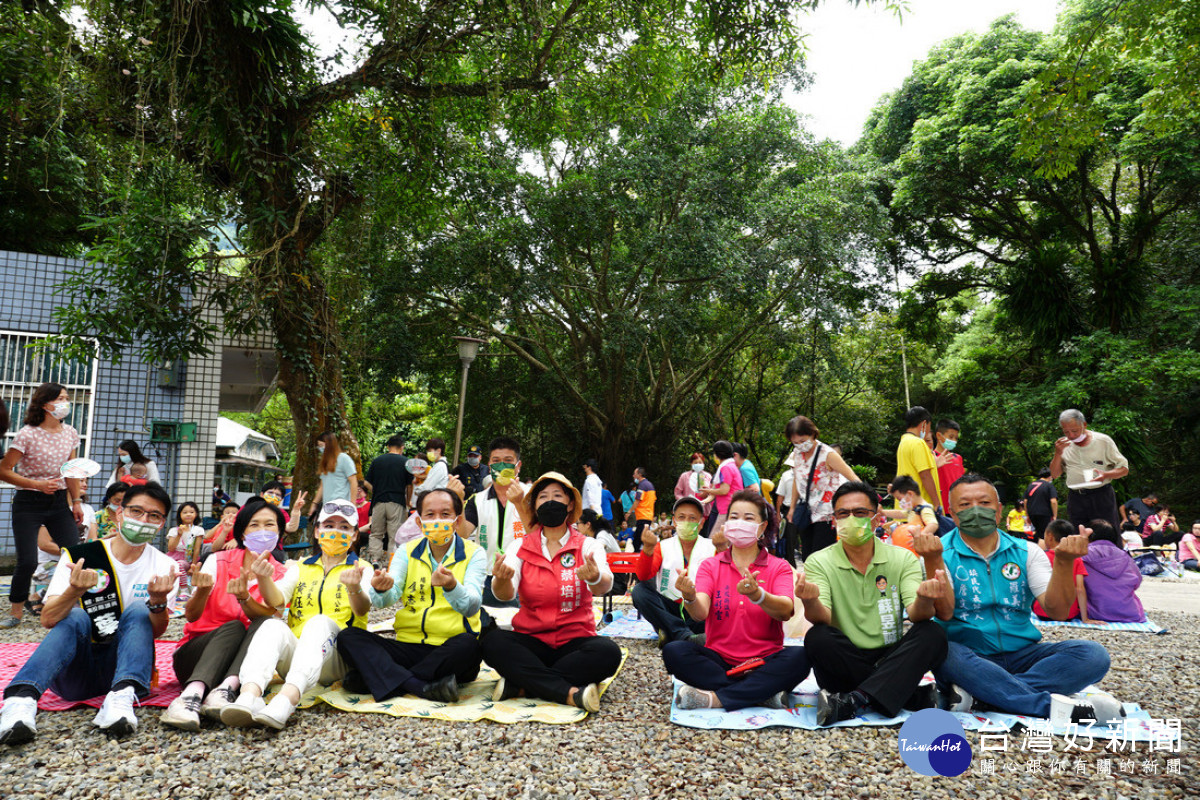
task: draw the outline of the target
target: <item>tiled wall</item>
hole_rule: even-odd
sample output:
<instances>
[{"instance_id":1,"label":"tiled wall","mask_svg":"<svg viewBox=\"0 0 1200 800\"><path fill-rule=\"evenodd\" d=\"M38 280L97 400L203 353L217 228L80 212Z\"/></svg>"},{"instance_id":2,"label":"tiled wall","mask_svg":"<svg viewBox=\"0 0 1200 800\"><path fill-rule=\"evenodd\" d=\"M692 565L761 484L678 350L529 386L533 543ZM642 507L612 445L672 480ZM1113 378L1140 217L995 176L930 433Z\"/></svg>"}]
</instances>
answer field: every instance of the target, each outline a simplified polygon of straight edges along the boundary
<instances>
[{"instance_id":1,"label":"tiled wall","mask_svg":"<svg viewBox=\"0 0 1200 800\"><path fill-rule=\"evenodd\" d=\"M221 373L220 349L215 347L213 357L191 359L183 368L182 388L158 389L157 372L130 350L120 362L99 361L93 406L92 442L87 455L102 464L103 470L89 488L89 500L97 510L102 502L104 485L116 464L116 445L127 438L137 441L145 454L156 462L164 483L176 503L191 499L206 510L211 496ZM67 271L84 265L72 259L0 251L0 329L45 334L57 332L51 314L60 302L69 302L54 290ZM149 426L154 418L198 423L196 442L176 444L149 444ZM13 487L0 483L0 556L14 555L10 516ZM269 341L254 341L250 346L270 346ZM13 420L14 430L21 421Z\"/></svg>"}]
</instances>

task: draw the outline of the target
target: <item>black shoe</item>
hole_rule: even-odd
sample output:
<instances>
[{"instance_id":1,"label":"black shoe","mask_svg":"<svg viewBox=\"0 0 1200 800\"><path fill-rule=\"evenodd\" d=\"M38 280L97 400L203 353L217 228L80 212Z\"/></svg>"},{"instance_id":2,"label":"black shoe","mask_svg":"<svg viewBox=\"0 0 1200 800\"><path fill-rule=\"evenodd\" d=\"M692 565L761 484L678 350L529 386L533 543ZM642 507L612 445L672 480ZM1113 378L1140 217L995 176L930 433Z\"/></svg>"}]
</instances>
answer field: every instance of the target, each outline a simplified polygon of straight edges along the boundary
<instances>
[{"instance_id":1,"label":"black shoe","mask_svg":"<svg viewBox=\"0 0 1200 800\"><path fill-rule=\"evenodd\" d=\"M364 679L359 671L355 669L350 669L342 679L342 687L343 691L353 694L369 694L370 690Z\"/></svg>"},{"instance_id":2,"label":"black shoe","mask_svg":"<svg viewBox=\"0 0 1200 800\"><path fill-rule=\"evenodd\" d=\"M421 696L432 701L447 703L455 703L459 701L459 692L455 674L450 674L436 681L426 684L421 692Z\"/></svg>"},{"instance_id":3,"label":"black shoe","mask_svg":"<svg viewBox=\"0 0 1200 800\"><path fill-rule=\"evenodd\" d=\"M934 683L927 683L919 686L913 693L903 707L906 711L916 711L938 707L938 694Z\"/></svg>"},{"instance_id":4,"label":"black shoe","mask_svg":"<svg viewBox=\"0 0 1200 800\"><path fill-rule=\"evenodd\" d=\"M825 726L838 722L852 719L865 709L863 705L853 697L851 693L832 693L823 689L818 693L817 714L818 725Z\"/></svg>"}]
</instances>

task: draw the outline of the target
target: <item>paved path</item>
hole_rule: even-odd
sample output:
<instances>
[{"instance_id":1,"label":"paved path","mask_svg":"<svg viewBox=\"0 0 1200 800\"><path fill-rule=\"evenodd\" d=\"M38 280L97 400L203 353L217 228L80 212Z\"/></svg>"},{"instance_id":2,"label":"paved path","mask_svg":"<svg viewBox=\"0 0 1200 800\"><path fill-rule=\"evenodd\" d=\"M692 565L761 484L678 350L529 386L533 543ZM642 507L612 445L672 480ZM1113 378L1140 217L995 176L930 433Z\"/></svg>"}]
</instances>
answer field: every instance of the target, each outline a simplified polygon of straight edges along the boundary
<instances>
[{"instance_id":1,"label":"paved path","mask_svg":"<svg viewBox=\"0 0 1200 800\"><path fill-rule=\"evenodd\" d=\"M1155 611L1178 612L1189 614L1200 614L1200 580L1170 581L1147 578L1143 582L1137 593L1143 604L1144 608L1148 614Z\"/></svg>"}]
</instances>

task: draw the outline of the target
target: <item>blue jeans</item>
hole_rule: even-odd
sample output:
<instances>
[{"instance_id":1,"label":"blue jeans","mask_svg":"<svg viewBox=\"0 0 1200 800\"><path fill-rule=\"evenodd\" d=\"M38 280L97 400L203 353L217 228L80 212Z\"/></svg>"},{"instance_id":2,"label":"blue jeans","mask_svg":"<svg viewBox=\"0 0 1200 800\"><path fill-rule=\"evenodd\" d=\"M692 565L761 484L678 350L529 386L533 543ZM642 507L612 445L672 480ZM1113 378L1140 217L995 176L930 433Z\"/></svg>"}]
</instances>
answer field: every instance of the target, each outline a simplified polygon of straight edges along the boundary
<instances>
[{"instance_id":1,"label":"blue jeans","mask_svg":"<svg viewBox=\"0 0 1200 800\"><path fill-rule=\"evenodd\" d=\"M5 697L17 695L39 697L48 689L52 689L66 701L85 700L108 693L117 683L133 683L140 699L148 695L155 658L153 627L146 604L138 600L123 611L115 637L104 645L91 642L91 620L81 608L75 608L46 634L44 639L4 692Z\"/></svg>"},{"instance_id":2,"label":"blue jeans","mask_svg":"<svg viewBox=\"0 0 1200 800\"><path fill-rule=\"evenodd\" d=\"M1002 711L1044 718L1049 717L1052 693L1070 695L1102 679L1109 669L1110 659L1104 647L1092 641L1072 640L1052 643L1038 642L1012 652L983 656L956 642L950 642L947 657L935 674L939 685L957 684L975 698Z\"/></svg>"}]
</instances>

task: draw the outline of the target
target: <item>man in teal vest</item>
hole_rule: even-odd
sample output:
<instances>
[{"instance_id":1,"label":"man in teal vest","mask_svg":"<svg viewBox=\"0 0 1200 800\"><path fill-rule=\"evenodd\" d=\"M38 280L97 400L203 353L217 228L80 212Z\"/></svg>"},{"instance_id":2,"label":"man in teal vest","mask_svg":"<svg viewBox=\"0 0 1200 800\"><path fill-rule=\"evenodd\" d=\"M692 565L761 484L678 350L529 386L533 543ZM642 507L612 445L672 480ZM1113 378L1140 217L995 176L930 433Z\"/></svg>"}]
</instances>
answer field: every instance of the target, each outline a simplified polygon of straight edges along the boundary
<instances>
[{"instance_id":1,"label":"man in teal vest","mask_svg":"<svg viewBox=\"0 0 1200 800\"><path fill-rule=\"evenodd\" d=\"M1036 599L1053 619L1065 619L1075 596L1074 561L1088 552L1087 536L1066 536L1057 544L1053 566L1038 545L1000 531L1002 506L995 486L983 476L968 473L950 487L950 512L958 528L940 539L920 534L913 542L928 570L944 569L951 580L955 598L953 618L940 620L950 641L947 658L935 673L951 711L969 711L974 701L1001 711L1052 719L1057 725L1092 720L1102 724L1125 715L1121 704L1105 692L1083 696L1077 692L1102 679L1109 669L1110 658L1103 646L1091 641L1040 642L1042 636L1031 620L1031 606Z\"/></svg>"}]
</instances>

